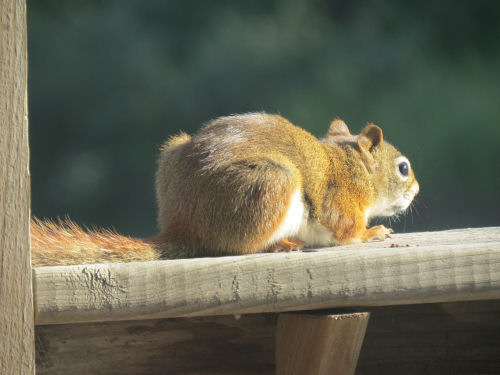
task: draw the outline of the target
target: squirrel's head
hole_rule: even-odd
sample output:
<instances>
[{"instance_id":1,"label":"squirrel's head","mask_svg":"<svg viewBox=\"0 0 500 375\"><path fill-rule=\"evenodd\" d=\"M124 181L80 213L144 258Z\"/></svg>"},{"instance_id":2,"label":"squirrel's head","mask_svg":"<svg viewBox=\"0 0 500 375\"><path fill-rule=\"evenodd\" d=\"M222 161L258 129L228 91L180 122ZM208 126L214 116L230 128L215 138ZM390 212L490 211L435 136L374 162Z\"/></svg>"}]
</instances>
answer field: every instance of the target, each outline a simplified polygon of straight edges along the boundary
<instances>
[{"instance_id":1,"label":"squirrel's head","mask_svg":"<svg viewBox=\"0 0 500 375\"><path fill-rule=\"evenodd\" d=\"M384 140L381 128L373 124L366 125L359 135L351 135L347 126L343 121L336 119L331 124L328 132L324 139L324 143L333 143L353 148L365 167L370 179L375 195L375 200L368 209L367 219L378 216L391 216L405 211L410 205L420 189L409 160L393 146Z\"/></svg>"}]
</instances>

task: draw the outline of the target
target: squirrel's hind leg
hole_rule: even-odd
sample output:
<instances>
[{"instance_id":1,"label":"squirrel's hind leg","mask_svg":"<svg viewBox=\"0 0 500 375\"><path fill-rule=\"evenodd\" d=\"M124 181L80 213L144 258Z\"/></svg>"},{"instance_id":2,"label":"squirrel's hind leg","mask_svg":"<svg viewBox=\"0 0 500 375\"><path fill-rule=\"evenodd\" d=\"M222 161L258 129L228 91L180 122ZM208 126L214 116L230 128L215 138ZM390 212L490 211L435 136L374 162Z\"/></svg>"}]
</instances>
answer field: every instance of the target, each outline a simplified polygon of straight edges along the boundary
<instances>
[{"instance_id":1,"label":"squirrel's hind leg","mask_svg":"<svg viewBox=\"0 0 500 375\"><path fill-rule=\"evenodd\" d=\"M288 239L282 239L275 243L271 245L267 248L262 251L264 252L288 252L302 250L304 247L304 242L298 239L294 238L290 238Z\"/></svg>"},{"instance_id":2,"label":"squirrel's hind leg","mask_svg":"<svg viewBox=\"0 0 500 375\"><path fill-rule=\"evenodd\" d=\"M250 254L270 249L275 244L279 244L282 240L294 237L297 233L304 217L304 207L302 201L301 180L299 172L288 160L281 158L268 157L248 158L232 163L225 171L220 171L221 176L217 181L217 186L212 186L217 202L213 204L208 203L206 212L212 217L210 232L205 235L207 250L221 254ZM292 249L300 245L297 241L292 246L290 242L286 247ZM224 209L220 210L222 201Z\"/></svg>"}]
</instances>

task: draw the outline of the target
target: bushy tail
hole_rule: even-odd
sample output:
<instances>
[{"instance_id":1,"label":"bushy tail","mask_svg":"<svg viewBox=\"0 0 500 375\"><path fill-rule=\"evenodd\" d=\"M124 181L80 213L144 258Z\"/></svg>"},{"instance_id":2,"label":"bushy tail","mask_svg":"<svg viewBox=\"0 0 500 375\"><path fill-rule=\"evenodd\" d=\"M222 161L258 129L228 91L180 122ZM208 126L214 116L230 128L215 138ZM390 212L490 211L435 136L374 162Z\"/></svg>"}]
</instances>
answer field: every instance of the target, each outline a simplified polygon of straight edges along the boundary
<instances>
[{"instance_id":1,"label":"bushy tail","mask_svg":"<svg viewBox=\"0 0 500 375\"><path fill-rule=\"evenodd\" d=\"M137 239L121 235L111 230L85 230L67 218L56 222L46 220L42 221L35 218L31 222L31 250L33 267L63 265L89 264L94 263L125 262L155 260L161 257L161 252L155 240L149 240Z\"/></svg>"}]
</instances>

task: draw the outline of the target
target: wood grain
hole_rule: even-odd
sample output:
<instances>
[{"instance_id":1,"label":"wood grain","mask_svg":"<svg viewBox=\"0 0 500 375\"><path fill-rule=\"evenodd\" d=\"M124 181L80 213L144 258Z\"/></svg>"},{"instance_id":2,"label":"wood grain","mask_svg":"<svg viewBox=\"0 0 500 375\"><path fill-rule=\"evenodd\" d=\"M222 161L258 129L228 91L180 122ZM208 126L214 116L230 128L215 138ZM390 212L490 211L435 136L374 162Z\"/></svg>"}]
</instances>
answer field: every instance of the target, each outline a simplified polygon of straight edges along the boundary
<instances>
[{"instance_id":1,"label":"wood grain","mask_svg":"<svg viewBox=\"0 0 500 375\"><path fill-rule=\"evenodd\" d=\"M36 326L37 375L81 375L94 374L121 375L125 372L130 375L270 375L274 374L276 314L246 314L236 321L232 315L195 318L184 318ZM479 301L362 308L371 314L358 362L356 375L385 375L500 374L500 300ZM334 314L354 312L350 309L346 311L328 311L323 313Z\"/></svg>"},{"instance_id":2,"label":"wood grain","mask_svg":"<svg viewBox=\"0 0 500 375\"><path fill-rule=\"evenodd\" d=\"M492 299L500 298L500 227L396 235L383 242L335 247L315 252L303 252L197 259L58 267L43 267L34 269L36 323L45 324L180 317L291 311L351 306L371 306Z\"/></svg>"},{"instance_id":3,"label":"wood grain","mask_svg":"<svg viewBox=\"0 0 500 375\"><path fill-rule=\"evenodd\" d=\"M281 254L260 254L236 257L208 258L131 263L38 268L34 270L36 323L41 324L197 316L302 310L348 306L359 306L405 304L500 298L500 227L467 230L395 235L391 240L368 245L337 247L314 252ZM393 243L410 247L390 247Z\"/></svg>"},{"instance_id":4,"label":"wood grain","mask_svg":"<svg viewBox=\"0 0 500 375\"><path fill-rule=\"evenodd\" d=\"M369 318L369 313L331 314L312 314L284 313L279 315L276 331L276 375L354 375Z\"/></svg>"},{"instance_id":5,"label":"wood grain","mask_svg":"<svg viewBox=\"0 0 500 375\"><path fill-rule=\"evenodd\" d=\"M274 328L276 324L276 315L252 314L236 320L233 316L132 321L62 325L37 326L37 375L81 375L96 374L119 375L125 374L150 375L274 375Z\"/></svg>"},{"instance_id":6,"label":"wood grain","mask_svg":"<svg viewBox=\"0 0 500 375\"><path fill-rule=\"evenodd\" d=\"M0 374L34 374L34 331L31 270L29 244L29 198L27 96L27 59L26 14L25 2L20 0L0 0L0 157Z\"/></svg>"}]
</instances>

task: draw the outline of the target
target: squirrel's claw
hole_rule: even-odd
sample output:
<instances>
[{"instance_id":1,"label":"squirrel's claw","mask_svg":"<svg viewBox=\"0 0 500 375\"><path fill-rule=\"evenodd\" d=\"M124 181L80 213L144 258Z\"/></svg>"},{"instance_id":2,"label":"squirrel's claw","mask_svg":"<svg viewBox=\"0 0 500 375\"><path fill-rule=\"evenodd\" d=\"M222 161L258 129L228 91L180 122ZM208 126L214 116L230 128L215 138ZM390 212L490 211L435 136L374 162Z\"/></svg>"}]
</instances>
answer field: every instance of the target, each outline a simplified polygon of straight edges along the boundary
<instances>
[{"instance_id":1,"label":"squirrel's claw","mask_svg":"<svg viewBox=\"0 0 500 375\"><path fill-rule=\"evenodd\" d=\"M362 242L375 241L382 241L387 238L390 238L390 234L394 231L390 228L386 228L386 227L382 225L379 225L375 226L365 230L361 237Z\"/></svg>"}]
</instances>

